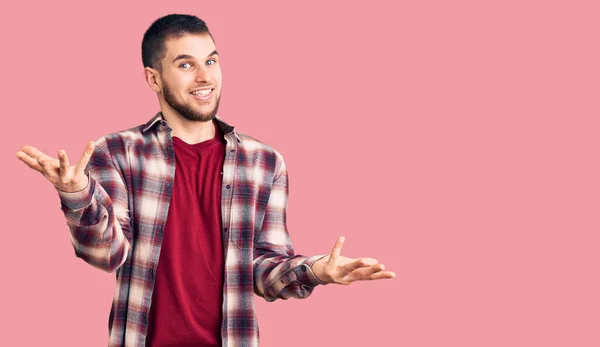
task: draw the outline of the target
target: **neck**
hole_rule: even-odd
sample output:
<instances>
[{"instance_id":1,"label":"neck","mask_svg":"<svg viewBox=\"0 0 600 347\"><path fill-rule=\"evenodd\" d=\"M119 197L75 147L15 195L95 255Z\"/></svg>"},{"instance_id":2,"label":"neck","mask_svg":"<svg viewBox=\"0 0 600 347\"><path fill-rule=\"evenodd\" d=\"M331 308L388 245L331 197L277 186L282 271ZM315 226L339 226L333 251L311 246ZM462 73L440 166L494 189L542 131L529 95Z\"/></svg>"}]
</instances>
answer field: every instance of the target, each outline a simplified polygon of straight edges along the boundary
<instances>
[{"instance_id":1,"label":"neck","mask_svg":"<svg viewBox=\"0 0 600 347\"><path fill-rule=\"evenodd\" d=\"M175 111L171 109L163 109L161 111L164 118L172 130L171 135L179 138L189 144L194 144L213 139L215 134L215 130L213 121L208 121L204 122L198 121L191 121L184 118Z\"/></svg>"}]
</instances>

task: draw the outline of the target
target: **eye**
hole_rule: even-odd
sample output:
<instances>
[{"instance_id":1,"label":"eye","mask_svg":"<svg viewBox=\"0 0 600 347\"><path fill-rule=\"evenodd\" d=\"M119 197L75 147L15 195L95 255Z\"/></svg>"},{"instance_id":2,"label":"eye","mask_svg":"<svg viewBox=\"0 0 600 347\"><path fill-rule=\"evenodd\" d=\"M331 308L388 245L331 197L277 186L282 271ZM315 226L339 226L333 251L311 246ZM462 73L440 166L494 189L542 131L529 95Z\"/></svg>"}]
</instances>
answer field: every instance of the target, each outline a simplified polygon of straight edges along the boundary
<instances>
[{"instance_id":1,"label":"eye","mask_svg":"<svg viewBox=\"0 0 600 347\"><path fill-rule=\"evenodd\" d=\"M212 65L216 63L216 60L212 59L209 59L206 63L206 65Z\"/></svg>"},{"instance_id":2,"label":"eye","mask_svg":"<svg viewBox=\"0 0 600 347\"><path fill-rule=\"evenodd\" d=\"M179 67L182 68L186 69L192 66L191 65L191 64L186 62L181 64L180 63Z\"/></svg>"}]
</instances>

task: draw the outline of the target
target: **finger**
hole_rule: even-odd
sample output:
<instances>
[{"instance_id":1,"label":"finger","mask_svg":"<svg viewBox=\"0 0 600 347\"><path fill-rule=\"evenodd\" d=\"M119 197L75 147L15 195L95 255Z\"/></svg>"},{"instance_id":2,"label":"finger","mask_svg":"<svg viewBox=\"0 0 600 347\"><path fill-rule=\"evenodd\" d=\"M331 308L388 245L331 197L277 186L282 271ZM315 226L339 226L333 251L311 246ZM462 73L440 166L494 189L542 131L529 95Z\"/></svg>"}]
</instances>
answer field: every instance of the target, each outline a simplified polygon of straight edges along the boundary
<instances>
[{"instance_id":1,"label":"finger","mask_svg":"<svg viewBox=\"0 0 600 347\"><path fill-rule=\"evenodd\" d=\"M67 154L66 153L64 150L60 150L59 149L58 154L60 165L61 170L66 171L70 166L70 165Z\"/></svg>"},{"instance_id":2,"label":"finger","mask_svg":"<svg viewBox=\"0 0 600 347\"><path fill-rule=\"evenodd\" d=\"M390 271L381 271L371 275L366 279L370 280L387 279L389 279L393 278L397 275L394 272Z\"/></svg>"},{"instance_id":3,"label":"finger","mask_svg":"<svg viewBox=\"0 0 600 347\"><path fill-rule=\"evenodd\" d=\"M21 148L21 152L25 153L31 157L37 160L43 159L51 164L55 167L57 168L59 167L59 163L58 159L49 156L42 152L36 148L35 147L26 145Z\"/></svg>"},{"instance_id":4,"label":"finger","mask_svg":"<svg viewBox=\"0 0 600 347\"><path fill-rule=\"evenodd\" d=\"M378 264L377 260L372 258L359 258L347 264L343 267L346 273L349 273L359 268Z\"/></svg>"},{"instance_id":5,"label":"finger","mask_svg":"<svg viewBox=\"0 0 600 347\"><path fill-rule=\"evenodd\" d=\"M95 145L93 141L89 141L78 163L76 164L75 169L75 174L79 173L83 173L83 172L87 165L89 161L94 150Z\"/></svg>"},{"instance_id":6,"label":"finger","mask_svg":"<svg viewBox=\"0 0 600 347\"><path fill-rule=\"evenodd\" d=\"M23 162L29 167L41 173L43 169L41 167L36 159L29 156L29 155L22 151L18 151L16 154L17 158Z\"/></svg>"},{"instance_id":7,"label":"finger","mask_svg":"<svg viewBox=\"0 0 600 347\"><path fill-rule=\"evenodd\" d=\"M337 241L331 253L330 257L329 262L335 263L340 255L345 239L343 236L340 236Z\"/></svg>"},{"instance_id":8,"label":"finger","mask_svg":"<svg viewBox=\"0 0 600 347\"><path fill-rule=\"evenodd\" d=\"M37 161L38 163L41 167L43 171L48 173L52 171L52 166L50 162L47 158L38 158Z\"/></svg>"},{"instance_id":9,"label":"finger","mask_svg":"<svg viewBox=\"0 0 600 347\"><path fill-rule=\"evenodd\" d=\"M22 152L35 159L44 158L51 158L33 146L26 145L21 148L21 152Z\"/></svg>"},{"instance_id":10,"label":"finger","mask_svg":"<svg viewBox=\"0 0 600 347\"><path fill-rule=\"evenodd\" d=\"M37 161L39 165L40 165L42 169L41 173L51 182L54 184L58 181L59 172L55 172L59 169L57 168L53 165L52 164L51 160L47 158L38 158Z\"/></svg>"},{"instance_id":11,"label":"finger","mask_svg":"<svg viewBox=\"0 0 600 347\"><path fill-rule=\"evenodd\" d=\"M44 162L44 166L43 164L42 167L46 166L45 170L50 171L55 171L55 170L60 168L60 163L58 159L51 157L44 155L46 156L37 159L39 163Z\"/></svg>"},{"instance_id":12,"label":"finger","mask_svg":"<svg viewBox=\"0 0 600 347\"><path fill-rule=\"evenodd\" d=\"M344 277L344 280L351 282L362 280L367 280L371 276L376 273L383 271L385 268L383 264L377 264L355 270L351 273Z\"/></svg>"}]
</instances>

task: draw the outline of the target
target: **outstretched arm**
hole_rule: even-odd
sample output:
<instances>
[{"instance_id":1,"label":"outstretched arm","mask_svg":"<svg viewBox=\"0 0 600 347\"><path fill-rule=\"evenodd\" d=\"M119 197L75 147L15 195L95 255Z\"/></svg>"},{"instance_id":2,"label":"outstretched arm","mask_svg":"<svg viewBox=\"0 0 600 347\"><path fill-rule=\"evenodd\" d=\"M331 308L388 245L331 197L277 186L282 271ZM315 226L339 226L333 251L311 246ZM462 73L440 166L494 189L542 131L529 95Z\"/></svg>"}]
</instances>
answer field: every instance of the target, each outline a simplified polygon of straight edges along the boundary
<instances>
[{"instance_id":1,"label":"outstretched arm","mask_svg":"<svg viewBox=\"0 0 600 347\"><path fill-rule=\"evenodd\" d=\"M106 271L114 271L125 262L130 246L126 236L131 236L128 205L127 191L119 173L115 167L109 154L105 153L106 141L102 140L97 147L93 142L89 142L81 158L74 166L70 165L69 160L65 151L58 151L58 159L50 157L32 146L23 146L16 156L32 169L42 174L57 190L71 235L71 239L76 255L91 265ZM85 172L86 166L94 175Z\"/></svg>"},{"instance_id":2,"label":"outstretched arm","mask_svg":"<svg viewBox=\"0 0 600 347\"><path fill-rule=\"evenodd\" d=\"M302 298L309 296L317 285L330 283L349 284L355 281L391 278L395 276L394 272L384 270L384 265L371 258L352 259L340 255L344 240L343 237L338 240L331 254L308 257L294 254L291 242L286 225L287 200L288 196L288 182L286 168L283 160L280 156L266 210L262 229L259 234L255 236L254 251L254 289L256 294L263 297L269 302L277 299Z\"/></svg>"}]
</instances>

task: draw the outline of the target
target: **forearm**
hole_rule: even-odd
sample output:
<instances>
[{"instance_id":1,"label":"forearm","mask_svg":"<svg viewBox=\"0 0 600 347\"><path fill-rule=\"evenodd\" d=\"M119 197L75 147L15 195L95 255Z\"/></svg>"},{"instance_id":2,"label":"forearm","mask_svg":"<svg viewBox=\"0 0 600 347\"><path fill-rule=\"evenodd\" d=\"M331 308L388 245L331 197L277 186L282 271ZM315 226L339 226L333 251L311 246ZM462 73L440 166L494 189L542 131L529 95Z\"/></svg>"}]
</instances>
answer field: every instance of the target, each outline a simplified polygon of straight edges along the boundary
<instances>
[{"instance_id":1,"label":"forearm","mask_svg":"<svg viewBox=\"0 0 600 347\"><path fill-rule=\"evenodd\" d=\"M299 298L299 299L308 297L316 286L320 284L326 284L316 277L311 267L315 261L324 256L322 255L307 257L298 255L292 256L287 256L272 252L266 252L254 260L254 265L255 293L269 301L273 301L277 299Z\"/></svg>"},{"instance_id":2,"label":"forearm","mask_svg":"<svg viewBox=\"0 0 600 347\"><path fill-rule=\"evenodd\" d=\"M129 232L129 219L127 215L127 211L117 204L113 204L111 199L99 183L90 177L86 188L78 192L69 193L57 190L62 204L61 208L65 216L67 224L70 230L70 237L77 257L81 258L88 263L93 266L109 272L113 271L120 267L126 259L130 246L126 236Z\"/></svg>"}]
</instances>

